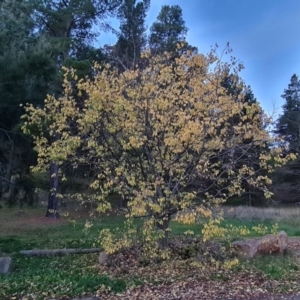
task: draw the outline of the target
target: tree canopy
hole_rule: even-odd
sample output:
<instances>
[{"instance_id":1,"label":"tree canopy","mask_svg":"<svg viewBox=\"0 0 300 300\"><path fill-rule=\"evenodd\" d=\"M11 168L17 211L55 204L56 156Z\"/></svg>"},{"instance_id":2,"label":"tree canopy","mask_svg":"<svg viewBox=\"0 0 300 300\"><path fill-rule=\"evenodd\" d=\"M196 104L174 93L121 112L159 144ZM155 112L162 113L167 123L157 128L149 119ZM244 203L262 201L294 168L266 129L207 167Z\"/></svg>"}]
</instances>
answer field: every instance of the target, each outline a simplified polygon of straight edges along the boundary
<instances>
[{"instance_id":1,"label":"tree canopy","mask_svg":"<svg viewBox=\"0 0 300 300\"><path fill-rule=\"evenodd\" d=\"M170 5L163 5L159 14L156 21L152 25L150 29L150 33L149 40L150 48L156 53L161 53L165 51L170 52L175 51L177 43L185 41L187 32L188 30L185 24L182 14L182 8L178 5L168 6Z\"/></svg>"},{"instance_id":2,"label":"tree canopy","mask_svg":"<svg viewBox=\"0 0 300 300\"><path fill-rule=\"evenodd\" d=\"M223 64L214 53L205 56L189 51L174 61L171 54L166 53L152 56L148 51L142 56L149 61L146 68L125 71L121 73L107 65L95 66L96 75L94 79L78 80L77 87L79 93L87 96L83 108L79 108L73 96L72 86L67 79L72 73L68 73L64 83L64 96L56 98L49 95L42 109L31 105L26 106L27 114L23 117L26 121L24 128L25 132L30 133L30 128L41 128L46 125L51 136L58 135L55 141L45 134L45 129L33 133L38 154L38 169L48 168L50 162L54 161L59 165L68 160L72 162L74 168L83 163L93 165L96 175L90 185L95 191L101 210L105 211L111 208L106 196L113 190L119 193L128 200L127 218L144 217L144 238L163 248L167 248L168 240L169 224L171 217L181 211L181 221L194 222L196 214L208 215L207 209L210 203L223 203L230 195L240 195L243 191L242 182L246 181L250 185L260 189L269 197L267 186L272 181L266 176L258 175L257 169L243 162L244 157L259 145L261 149L259 160L259 169L271 170L286 161L289 157L282 157L280 148L268 149L269 134L261 127L261 108L255 102L251 105L244 101L239 101L221 85L231 65L227 63ZM122 244L113 242L108 232L104 232L103 240L104 246L116 248ZM240 115L240 121L232 126L231 121L235 115ZM240 100L247 95L238 94ZM237 150L241 155L234 155ZM276 161L270 166L269 161Z\"/></svg>"},{"instance_id":3,"label":"tree canopy","mask_svg":"<svg viewBox=\"0 0 300 300\"><path fill-rule=\"evenodd\" d=\"M105 181L112 176L119 177L120 183L108 186L123 196L129 204L135 201L142 179L146 182L158 177L166 204L156 214L150 204L158 199L144 201L147 216L151 212L158 227L157 219L168 218L175 212L183 209L184 197L194 197L190 202L211 198L224 200L235 192L243 193L254 189L262 194L267 190L260 179L258 184L255 178L265 178L269 167L261 166L261 160L280 148L272 146L265 126L266 118L251 90L242 80L239 74L240 64L235 61L221 63L215 51L205 55L197 54L198 50L187 43L187 29L181 7L177 5L163 5L148 34L146 17L150 6L150 0L119 0L115 1L77 0L1 0L0 23L0 90L1 96L0 121L0 192L8 189L11 175L26 176L30 174L29 165L34 164L36 148L39 154L38 166L47 165L50 184L49 208L57 212L58 204L56 196L60 189L58 179L84 173L89 168L87 179L104 172L104 178L98 180L102 189ZM294 74L290 85L283 96L286 100L284 111L278 122L277 130L285 139L293 152L298 152L297 101L298 78ZM98 80L102 75L108 87L101 87L104 93L110 94L110 103L103 104L105 109L92 102L95 96L92 91L96 90L101 93ZM35 137L37 148L33 147L31 139L20 132L20 116L24 111L24 103L29 103L26 131ZM104 30L110 30L118 37L115 45L100 47L98 43ZM96 131L83 133L82 120L91 116L92 112L103 117L92 121ZM58 159L54 154L53 145L81 137L71 148L61 149ZM113 169L120 168L128 175L105 174L104 159ZM111 16L120 20L119 30L111 27L108 21ZM247 166L253 175L238 175L242 166ZM73 99L70 111L66 111L65 102L60 99ZM93 149L88 139L100 146ZM64 121L68 136L60 127ZM41 114L38 121L32 119L34 114ZM4 189L2 178L9 182ZM134 211L135 203L126 208ZM53 98L57 101L54 115ZM123 127L130 121L132 128ZM225 111L225 106L231 106L232 110ZM119 184L123 187L122 191L115 187ZM239 188L230 188L234 182ZM67 69L67 74L63 86L64 74ZM76 167L77 172L72 172L71 167ZM137 182L133 184L128 174ZM134 145L133 140L143 144ZM171 189L173 198L168 198ZM274 166L280 163L273 160Z\"/></svg>"}]
</instances>

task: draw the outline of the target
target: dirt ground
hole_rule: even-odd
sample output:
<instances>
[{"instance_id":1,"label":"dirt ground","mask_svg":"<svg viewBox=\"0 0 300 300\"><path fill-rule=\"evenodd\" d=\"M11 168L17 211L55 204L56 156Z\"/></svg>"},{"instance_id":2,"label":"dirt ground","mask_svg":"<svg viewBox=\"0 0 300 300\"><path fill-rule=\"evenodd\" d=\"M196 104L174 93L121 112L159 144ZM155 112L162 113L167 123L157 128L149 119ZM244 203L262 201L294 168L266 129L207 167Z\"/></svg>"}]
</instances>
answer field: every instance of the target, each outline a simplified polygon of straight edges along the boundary
<instances>
[{"instance_id":1,"label":"dirt ground","mask_svg":"<svg viewBox=\"0 0 300 300\"><path fill-rule=\"evenodd\" d=\"M55 226L63 223L67 221L63 219L52 219L44 217L41 213L33 216L27 212L22 210L20 210L13 213L6 215L1 216L0 225L0 235L3 236L9 235L20 234L24 231L27 231L31 229L39 228L43 228L51 226ZM12 221L13 218L13 223Z\"/></svg>"}]
</instances>

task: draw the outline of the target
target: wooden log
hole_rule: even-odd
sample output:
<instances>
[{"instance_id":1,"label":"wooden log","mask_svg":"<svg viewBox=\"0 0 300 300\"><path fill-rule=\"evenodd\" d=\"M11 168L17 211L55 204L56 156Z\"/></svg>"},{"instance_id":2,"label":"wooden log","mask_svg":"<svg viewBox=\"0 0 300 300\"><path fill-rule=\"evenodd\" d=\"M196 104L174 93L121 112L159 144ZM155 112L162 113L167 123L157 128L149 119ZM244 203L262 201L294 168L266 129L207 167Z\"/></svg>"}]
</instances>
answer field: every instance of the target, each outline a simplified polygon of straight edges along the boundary
<instances>
[{"instance_id":1,"label":"wooden log","mask_svg":"<svg viewBox=\"0 0 300 300\"><path fill-rule=\"evenodd\" d=\"M50 256L59 255L74 254L93 253L99 252L103 250L99 248L82 249L78 249L74 248L75 249L45 249L41 250L37 249L29 250L21 250L19 253L23 255L30 256Z\"/></svg>"}]
</instances>

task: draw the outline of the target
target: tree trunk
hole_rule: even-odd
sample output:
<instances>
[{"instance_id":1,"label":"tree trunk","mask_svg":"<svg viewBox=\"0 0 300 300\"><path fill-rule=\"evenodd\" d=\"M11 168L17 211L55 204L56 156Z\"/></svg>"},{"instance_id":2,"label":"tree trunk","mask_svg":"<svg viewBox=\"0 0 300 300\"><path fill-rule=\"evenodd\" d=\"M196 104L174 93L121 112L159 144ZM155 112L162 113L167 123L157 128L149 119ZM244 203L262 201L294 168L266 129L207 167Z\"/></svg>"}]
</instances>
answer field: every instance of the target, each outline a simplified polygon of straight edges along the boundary
<instances>
[{"instance_id":1,"label":"tree trunk","mask_svg":"<svg viewBox=\"0 0 300 300\"><path fill-rule=\"evenodd\" d=\"M11 146L9 158L8 165L5 178L6 179L5 182L4 190L3 192L5 193L10 191L11 180L12 172L12 162L14 150L14 143L15 135L14 133L12 141L10 138Z\"/></svg>"},{"instance_id":2,"label":"tree trunk","mask_svg":"<svg viewBox=\"0 0 300 300\"><path fill-rule=\"evenodd\" d=\"M17 187L17 175L11 175L10 177L9 184L9 188L8 193L9 197L12 197L18 192L16 191Z\"/></svg>"},{"instance_id":3,"label":"tree trunk","mask_svg":"<svg viewBox=\"0 0 300 300\"><path fill-rule=\"evenodd\" d=\"M1 177L5 174L2 173L2 164L0 161L0 202L2 198L3 188L3 177Z\"/></svg>"},{"instance_id":4,"label":"tree trunk","mask_svg":"<svg viewBox=\"0 0 300 300\"><path fill-rule=\"evenodd\" d=\"M160 249L162 249L163 250L168 248L169 247L168 238L168 232L170 231L166 230L169 228L170 219L169 215L168 217L166 217L162 220L157 221L156 224L157 229L162 231L164 232L164 236L161 238L160 238L158 242L159 244Z\"/></svg>"},{"instance_id":5,"label":"tree trunk","mask_svg":"<svg viewBox=\"0 0 300 300\"><path fill-rule=\"evenodd\" d=\"M58 201L57 197L58 183L58 164L56 163L52 163L50 167L50 177L51 189L49 193L48 200L48 206L47 210L46 217L51 218L58 218L60 217L58 211Z\"/></svg>"}]
</instances>

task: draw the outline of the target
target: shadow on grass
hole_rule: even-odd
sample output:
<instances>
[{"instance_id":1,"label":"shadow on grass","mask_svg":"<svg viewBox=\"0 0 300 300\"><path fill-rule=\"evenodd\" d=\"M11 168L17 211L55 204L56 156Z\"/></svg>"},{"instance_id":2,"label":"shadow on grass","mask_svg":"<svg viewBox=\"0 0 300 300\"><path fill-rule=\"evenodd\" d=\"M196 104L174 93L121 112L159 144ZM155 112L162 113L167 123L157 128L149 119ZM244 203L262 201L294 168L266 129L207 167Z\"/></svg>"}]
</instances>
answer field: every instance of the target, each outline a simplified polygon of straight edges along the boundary
<instances>
[{"instance_id":1,"label":"shadow on grass","mask_svg":"<svg viewBox=\"0 0 300 300\"><path fill-rule=\"evenodd\" d=\"M126 282L121 279L113 279L104 274L98 274L95 267L97 260L97 255L93 254L85 255L69 255L58 257L23 257L19 255L14 255L14 269L12 273L5 276L0 276L0 299L9 299L14 294L27 296L28 294L36 295L38 299L43 296L54 296L59 297L64 295L71 296L81 295L86 292L93 293L100 289L106 289L116 293L123 292L126 288Z\"/></svg>"}]
</instances>

